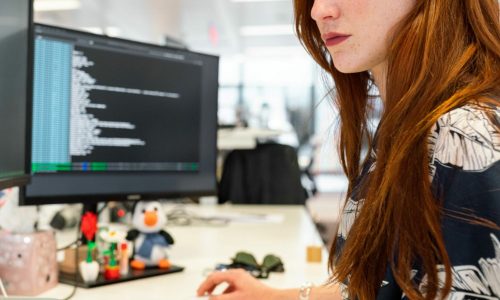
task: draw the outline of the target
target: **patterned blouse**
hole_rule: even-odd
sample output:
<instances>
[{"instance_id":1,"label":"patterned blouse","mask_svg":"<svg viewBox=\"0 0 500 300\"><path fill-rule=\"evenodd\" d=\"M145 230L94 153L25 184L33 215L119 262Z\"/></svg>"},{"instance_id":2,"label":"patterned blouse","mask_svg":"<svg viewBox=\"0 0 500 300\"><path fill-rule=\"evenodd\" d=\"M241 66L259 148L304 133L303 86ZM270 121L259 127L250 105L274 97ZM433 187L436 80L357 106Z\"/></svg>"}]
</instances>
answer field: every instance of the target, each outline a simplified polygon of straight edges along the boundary
<instances>
[{"instance_id":1,"label":"patterned blouse","mask_svg":"<svg viewBox=\"0 0 500 300\"><path fill-rule=\"evenodd\" d=\"M429 138L429 149L431 168L431 176L434 192L444 196L444 208L456 211L472 211L475 216L485 218L500 225L500 132L494 126L491 119L479 107L467 105L444 114L435 125ZM478 299L500 299L500 231L472 224L450 217L444 216L442 226L446 248L452 265L452 290L447 299L459 300ZM341 255L342 247L348 237L349 231L364 200L355 187L344 209L338 231L338 255ZM394 280L389 266L383 281L378 292L377 299L408 299ZM412 272L413 279L421 289L426 276L416 267ZM374 169L375 160L373 159L364 166L359 182ZM497 123L500 123L500 107L492 109ZM443 278L445 273L443 266L437 265L438 274ZM348 299L344 285L342 290L344 299Z\"/></svg>"}]
</instances>

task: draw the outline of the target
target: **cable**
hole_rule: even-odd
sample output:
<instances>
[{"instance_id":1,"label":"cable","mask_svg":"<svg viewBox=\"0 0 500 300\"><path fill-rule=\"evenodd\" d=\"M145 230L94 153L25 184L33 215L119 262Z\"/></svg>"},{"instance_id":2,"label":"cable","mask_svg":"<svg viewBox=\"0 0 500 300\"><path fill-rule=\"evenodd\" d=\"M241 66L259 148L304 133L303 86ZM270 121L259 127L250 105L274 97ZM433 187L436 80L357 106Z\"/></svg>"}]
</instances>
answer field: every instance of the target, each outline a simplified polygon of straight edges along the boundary
<instances>
[{"instance_id":1,"label":"cable","mask_svg":"<svg viewBox=\"0 0 500 300\"><path fill-rule=\"evenodd\" d=\"M59 251L57 252L68 249L69 248L78 243L78 240L74 240L76 241L72 242L69 244L63 247L57 249L56 251Z\"/></svg>"},{"instance_id":2,"label":"cable","mask_svg":"<svg viewBox=\"0 0 500 300\"><path fill-rule=\"evenodd\" d=\"M76 293L77 288L78 272L79 251L79 242L80 236L79 236L77 241L75 242L77 246L76 248L75 261L75 268L73 285L73 289L71 293L65 298L62 299L64 300L68 300L72 298Z\"/></svg>"},{"instance_id":3,"label":"cable","mask_svg":"<svg viewBox=\"0 0 500 300\"><path fill-rule=\"evenodd\" d=\"M193 216L187 212L187 211L183 205L178 205L172 209L166 214L168 222L168 224L174 224L180 226L184 226L191 225L193 218Z\"/></svg>"},{"instance_id":4,"label":"cable","mask_svg":"<svg viewBox=\"0 0 500 300\"><path fill-rule=\"evenodd\" d=\"M96 215L99 216L100 216L101 213L108 207L108 203L105 203L101 208L97 210Z\"/></svg>"},{"instance_id":5,"label":"cable","mask_svg":"<svg viewBox=\"0 0 500 300\"><path fill-rule=\"evenodd\" d=\"M172 209L166 214L167 218L167 225L184 226L192 226L197 225L206 226L224 226L228 225L230 220L225 218L217 217L205 217L190 213L186 210L185 206L181 204L177 206Z\"/></svg>"},{"instance_id":6,"label":"cable","mask_svg":"<svg viewBox=\"0 0 500 300\"><path fill-rule=\"evenodd\" d=\"M76 228L77 228L77 238L74 242L67 246L60 249L65 249L71 247L71 246L76 244L76 248L75 261L74 260L75 265L75 269L73 281L73 289L71 293L66 297L61 300L68 300L72 298L76 293L77 287L78 273L79 253L79 247L81 242L82 234L80 231L81 221L81 217L80 219Z\"/></svg>"},{"instance_id":7,"label":"cable","mask_svg":"<svg viewBox=\"0 0 500 300\"><path fill-rule=\"evenodd\" d=\"M4 297L8 297L8 295L5 289L2 281L0 277L0 289L2 293L4 296Z\"/></svg>"}]
</instances>

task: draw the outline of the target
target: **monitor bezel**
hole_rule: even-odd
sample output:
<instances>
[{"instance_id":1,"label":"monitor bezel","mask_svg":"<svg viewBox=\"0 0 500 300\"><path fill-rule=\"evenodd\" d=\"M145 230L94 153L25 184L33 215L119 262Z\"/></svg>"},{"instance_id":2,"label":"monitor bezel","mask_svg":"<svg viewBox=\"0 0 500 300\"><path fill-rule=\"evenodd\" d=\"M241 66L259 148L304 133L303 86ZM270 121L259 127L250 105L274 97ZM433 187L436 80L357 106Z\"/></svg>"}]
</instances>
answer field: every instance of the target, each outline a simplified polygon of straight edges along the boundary
<instances>
[{"instance_id":1,"label":"monitor bezel","mask_svg":"<svg viewBox=\"0 0 500 300\"><path fill-rule=\"evenodd\" d=\"M24 156L24 174L18 175L11 177L0 178L0 190L15 187L22 187L26 185L30 182L31 164L31 133L32 115L31 117L32 109L32 95L33 77L32 68L34 43L33 42L34 33L33 10L33 1L29 0L26 0L28 8L27 25L27 52L26 57L27 61L26 66L26 99L24 99L26 107L25 108L25 137L24 135L25 142L24 146L25 150Z\"/></svg>"}]
</instances>

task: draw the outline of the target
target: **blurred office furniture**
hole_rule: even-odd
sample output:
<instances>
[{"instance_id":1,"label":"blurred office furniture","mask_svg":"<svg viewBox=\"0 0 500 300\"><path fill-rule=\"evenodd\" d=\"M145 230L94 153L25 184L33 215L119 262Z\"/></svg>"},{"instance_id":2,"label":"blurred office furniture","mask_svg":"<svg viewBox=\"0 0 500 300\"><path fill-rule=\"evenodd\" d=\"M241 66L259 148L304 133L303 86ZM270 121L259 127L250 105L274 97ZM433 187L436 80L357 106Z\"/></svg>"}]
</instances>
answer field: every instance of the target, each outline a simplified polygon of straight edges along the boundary
<instances>
[{"instance_id":1,"label":"blurred office furniture","mask_svg":"<svg viewBox=\"0 0 500 300\"><path fill-rule=\"evenodd\" d=\"M283 133L283 131L270 129L260 128L235 127L233 128L224 128L218 129L218 133L217 148L222 151L238 149L252 149L256 147L259 140L263 140L277 137L278 136Z\"/></svg>"},{"instance_id":2,"label":"blurred office furniture","mask_svg":"<svg viewBox=\"0 0 500 300\"><path fill-rule=\"evenodd\" d=\"M259 258L271 253L280 257L285 265L285 273L273 273L263 282L274 287L281 288L297 287L307 280L317 285L324 283L328 277L326 265L327 251L323 250L323 261L319 263L306 263L306 248L310 245L322 245L322 242L311 219L304 206L267 205L263 206L237 205L204 206L198 205L190 205L185 207L189 213L214 218L222 218L239 215L241 222L234 219L224 226L167 226L168 231L176 238L176 243L170 253L171 260L186 267L184 271L166 276L151 277L143 280L130 281L125 284L103 286L95 289L78 289L72 300L142 299L153 300L159 299L180 300L193 299L198 286L204 279L209 269L213 269L217 263L229 263L236 252L244 250L252 253ZM44 297L64 298L72 288L68 285L60 284L55 288L39 296ZM71 231L64 231L58 235L58 244L63 245L74 239L75 232ZM281 218L266 218L266 216L280 216ZM171 209L167 205L166 212Z\"/></svg>"},{"instance_id":3,"label":"blurred office furniture","mask_svg":"<svg viewBox=\"0 0 500 300\"><path fill-rule=\"evenodd\" d=\"M164 43L165 41L165 46L172 48L188 49L188 47L186 43L183 40L175 38L171 36L165 36Z\"/></svg>"},{"instance_id":4,"label":"blurred office furniture","mask_svg":"<svg viewBox=\"0 0 500 300\"><path fill-rule=\"evenodd\" d=\"M342 210L345 202L345 193L339 192L334 193L318 193L312 197L308 198L306 203L306 207L309 212L314 223L325 245L329 249L335 237L337 232Z\"/></svg>"},{"instance_id":5,"label":"blurred office furniture","mask_svg":"<svg viewBox=\"0 0 500 300\"><path fill-rule=\"evenodd\" d=\"M316 183L315 175L313 173L313 169L315 162L315 156L316 146L311 143L306 143L301 145L297 151L298 155L298 161L299 167L301 171L301 182L307 193L309 199L317 194L318 190Z\"/></svg>"},{"instance_id":6,"label":"blurred office furniture","mask_svg":"<svg viewBox=\"0 0 500 300\"><path fill-rule=\"evenodd\" d=\"M229 201L233 203L248 204L304 204L306 199L306 192L301 183L301 172L299 168L296 149L290 146L286 145L270 143L271 144L258 144L255 149L245 150L235 150L229 153L225 160L221 179L218 192L219 202L222 203Z\"/></svg>"}]
</instances>

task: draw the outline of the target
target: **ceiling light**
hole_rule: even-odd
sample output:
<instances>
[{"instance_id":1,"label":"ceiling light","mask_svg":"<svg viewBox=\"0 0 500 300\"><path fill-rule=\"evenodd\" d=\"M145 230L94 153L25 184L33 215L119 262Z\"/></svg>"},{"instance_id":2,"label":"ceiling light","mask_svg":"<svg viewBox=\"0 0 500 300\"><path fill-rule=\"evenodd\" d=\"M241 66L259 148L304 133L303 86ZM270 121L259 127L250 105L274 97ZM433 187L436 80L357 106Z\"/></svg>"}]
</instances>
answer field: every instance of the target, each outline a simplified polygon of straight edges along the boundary
<instances>
[{"instance_id":1,"label":"ceiling light","mask_svg":"<svg viewBox=\"0 0 500 300\"><path fill-rule=\"evenodd\" d=\"M294 28L292 24L284 24L280 25L266 25L248 26L244 26L240 27L240 34L243 36L261 36L284 35L294 35Z\"/></svg>"},{"instance_id":2,"label":"ceiling light","mask_svg":"<svg viewBox=\"0 0 500 300\"><path fill-rule=\"evenodd\" d=\"M74 10L80 8L81 4L79 0L35 0L34 5L34 10L37 11L47 11L68 10Z\"/></svg>"}]
</instances>

